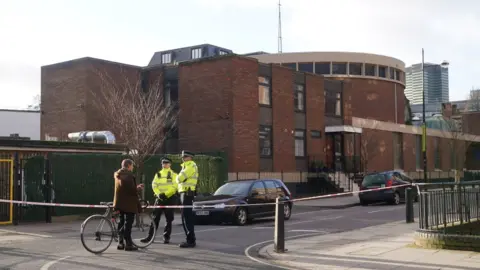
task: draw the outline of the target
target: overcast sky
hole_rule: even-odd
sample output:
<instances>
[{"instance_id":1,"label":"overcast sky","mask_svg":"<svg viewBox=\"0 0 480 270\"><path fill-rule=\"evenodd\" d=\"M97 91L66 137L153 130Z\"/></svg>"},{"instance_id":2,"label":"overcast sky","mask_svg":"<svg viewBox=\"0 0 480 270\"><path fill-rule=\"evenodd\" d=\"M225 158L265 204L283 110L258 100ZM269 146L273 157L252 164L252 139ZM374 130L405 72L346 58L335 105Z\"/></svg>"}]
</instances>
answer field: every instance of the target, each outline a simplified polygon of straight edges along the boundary
<instances>
[{"instance_id":1,"label":"overcast sky","mask_svg":"<svg viewBox=\"0 0 480 270\"><path fill-rule=\"evenodd\" d=\"M147 65L152 55L156 51L205 43L209 43L231 49L238 53L257 51L277 52L278 0L77 0L0 0L0 89L3 95L0 101L0 108L25 108L40 91L40 66L81 57L88 56L143 66ZM480 85L480 66L477 61L480 42L480 1L468 0L282 0L283 26L283 52L308 51L349 51L382 54L398 58L408 65L421 62L421 48L425 48L425 61L439 63L447 59L450 63L450 100L464 99L472 87Z\"/></svg>"}]
</instances>

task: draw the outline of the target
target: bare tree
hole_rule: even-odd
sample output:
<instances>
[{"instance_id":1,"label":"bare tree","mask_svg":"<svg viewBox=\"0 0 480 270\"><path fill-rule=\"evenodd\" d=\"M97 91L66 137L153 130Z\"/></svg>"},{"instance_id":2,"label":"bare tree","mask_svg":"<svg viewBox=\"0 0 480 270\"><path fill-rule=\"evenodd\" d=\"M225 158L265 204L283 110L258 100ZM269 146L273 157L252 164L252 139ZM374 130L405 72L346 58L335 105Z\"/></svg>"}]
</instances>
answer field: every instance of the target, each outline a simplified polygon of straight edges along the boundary
<instances>
[{"instance_id":1,"label":"bare tree","mask_svg":"<svg viewBox=\"0 0 480 270\"><path fill-rule=\"evenodd\" d=\"M469 94L468 97L467 101L467 105L470 105L465 107L469 108L467 109L472 111L479 112L480 110L480 89L472 89Z\"/></svg>"},{"instance_id":2,"label":"bare tree","mask_svg":"<svg viewBox=\"0 0 480 270\"><path fill-rule=\"evenodd\" d=\"M447 139L451 156L451 168L455 173L455 180L456 182L460 181L461 172L464 170L466 160L467 152L470 146L476 139L476 135L469 133L468 121L464 121L465 119L465 115L472 107L472 99L468 99L464 109L465 110L454 112L456 115L460 114L460 118L454 116L453 114L451 118L443 117L445 125L442 131ZM473 105L476 101L476 99L473 99Z\"/></svg>"},{"instance_id":3,"label":"bare tree","mask_svg":"<svg viewBox=\"0 0 480 270\"><path fill-rule=\"evenodd\" d=\"M368 132L366 133L362 132L361 137L360 146L360 150L361 166L363 170L364 173L368 172L368 167L370 160L376 157L379 153L380 152L378 138L377 139L374 132ZM372 126L372 127L367 128L370 129L375 130L378 124L376 121Z\"/></svg>"},{"instance_id":4,"label":"bare tree","mask_svg":"<svg viewBox=\"0 0 480 270\"><path fill-rule=\"evenodd\" d=\"M91 93L94 107L102 119L102 123L118 137L118 141L123 144L129 149L129 153L139 168L137 175L140 175L144 164L150 156L156 153L162 146L169 131L176 126L177 112L174 104L165 105L163 91L163 83L161 78L157 78L151 82L145 83L142 73L135 70L131 71L122 69L119 73L112 74L104 70L96 70L95 73L98 77L99 89L92 89Z\"/></svg>"},{"instance_id":5,"label":"bare tree","mask_svg":"<svg viewBox=\"0 0 480 270\"><path fill-rule=\"evenodd\" d=\"M39 96L38 94L34 96L33 101L30 105L28 105L27 109L30 110L35 110L37 111L41 109L41 103L40 94Z\"/></svg>"}]
</instances>

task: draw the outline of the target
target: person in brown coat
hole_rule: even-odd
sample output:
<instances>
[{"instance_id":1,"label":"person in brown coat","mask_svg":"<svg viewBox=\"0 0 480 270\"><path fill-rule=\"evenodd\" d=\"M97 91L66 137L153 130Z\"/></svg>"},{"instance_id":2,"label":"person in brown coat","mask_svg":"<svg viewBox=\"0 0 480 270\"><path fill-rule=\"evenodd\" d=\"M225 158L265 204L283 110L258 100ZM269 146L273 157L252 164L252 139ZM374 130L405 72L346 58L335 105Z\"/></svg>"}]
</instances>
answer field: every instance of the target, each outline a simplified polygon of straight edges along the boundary
<instances>
[{"instance_id":1,"label":"person in brown coat","mask_svg":"<svg viewBox=\"0 0 480 270\"><path fill-rule=\"evenodd\" d=\"M133 173L134 163L131 159L124 159L121 165L123 167L114 173L115 189L113 204L114 208L120 211L120 221L118 225L119 239L119 244L117 249L121 250L132 251L139 249L133 245L131 234L132 227L136 214L140 213L141 207L140 202L138 197L137 190L142 188L142 185L137 186L135 177ZM126 245L123 243L125 239Z\"/></svg>"}]
</instances>

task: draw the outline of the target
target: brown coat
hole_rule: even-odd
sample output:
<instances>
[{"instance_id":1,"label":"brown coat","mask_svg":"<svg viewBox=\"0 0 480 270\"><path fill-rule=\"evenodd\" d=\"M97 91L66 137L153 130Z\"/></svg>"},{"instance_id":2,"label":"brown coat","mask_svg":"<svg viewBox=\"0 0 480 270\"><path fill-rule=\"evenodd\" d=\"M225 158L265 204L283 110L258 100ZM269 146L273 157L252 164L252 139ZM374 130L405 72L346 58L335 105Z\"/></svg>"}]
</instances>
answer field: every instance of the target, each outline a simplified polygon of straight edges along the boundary
<instances>
[{"instance_id":1,"label":"brown coat","mask_svg":"<svg viewBox=\"0 0 480 270\"><path fill-rule=\"evenodd\" d=\"M136 181L133 173L125 169L120 169L114 173L115 189L114 198L113 203L115 208L123 212L130 213L139 213L140 204L137 192Z\"/></svg>"}]
</instances>

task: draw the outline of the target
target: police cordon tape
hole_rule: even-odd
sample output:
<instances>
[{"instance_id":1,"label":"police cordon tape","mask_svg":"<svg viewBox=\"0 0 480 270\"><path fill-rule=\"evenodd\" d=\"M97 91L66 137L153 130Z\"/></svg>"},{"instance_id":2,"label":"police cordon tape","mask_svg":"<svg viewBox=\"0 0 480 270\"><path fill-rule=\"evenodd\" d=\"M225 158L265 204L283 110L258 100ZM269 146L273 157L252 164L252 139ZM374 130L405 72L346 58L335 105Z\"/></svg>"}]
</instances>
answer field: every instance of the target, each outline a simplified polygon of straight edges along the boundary
<instances>
[{"instance_id":1,"label":"police cordon tape","mask_svg":"<svg viewBox=\"0 0 480 270\"><path fill-rule=\"evenodd\" d=\"M351 194L356 194L369 192L381 190L394 189L396 188L410 186L419 188L416 184L405 184L393 186L376 188L364 190L322 195L303 198L288 200L283 200L283 202L293 202L313 200L320 199L328 198L340 196ZM21 204L29 205L46 206L60 207L83 208L108 208L113 206L103 205L74 204L62 203L33 202L26 201L10 200L0 199L0 202L6 203ZM235 205L220 203L212 205L195 205L191 206L175 205L157 205L145 207L149 209L162 208L173 208L177 209L188 208L211 208L212 206L215 208L240 207L256 206L261 205L275 205L276 203L243 204Z\"/></svg>"}]
</instances>

